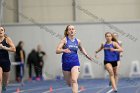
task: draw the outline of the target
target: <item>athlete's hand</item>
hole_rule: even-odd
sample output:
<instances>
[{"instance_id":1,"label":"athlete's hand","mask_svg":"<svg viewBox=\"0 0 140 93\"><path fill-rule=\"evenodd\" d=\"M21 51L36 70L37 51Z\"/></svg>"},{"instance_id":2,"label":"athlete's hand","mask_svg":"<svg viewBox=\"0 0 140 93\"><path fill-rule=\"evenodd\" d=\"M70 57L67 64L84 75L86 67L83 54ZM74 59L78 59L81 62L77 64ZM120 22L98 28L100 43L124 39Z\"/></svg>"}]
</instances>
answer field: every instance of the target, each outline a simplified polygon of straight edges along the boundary
<instances>
[{"instance_id":1,"label":"athlete's hand","mask_svg":"<svg viewBox=\"0 0 140 93\"><path fill-rule=\"evenodd\" d=\"M63 49L63 52L66 53L71 53L71 51L67 48L68 49Z\"/></svg>"},{"instance_id":2,"label":"athlete's hand","mask_svg":"<svg viewBox=\"0 0 140 93\"><path fill-rule=\"evenodd\" d=\"M95 56L95 58L99 59L99 57L96 53Z\"/></svg>"},{"instance_id":3,"label":"athlete's hand","mask_svg":"<svg viewBox=\"0 0 140 93\"><path fill-rule=\"evenodd\" d=\"M5 45L4 47L1 43L0 45L0 49L5 49Z\"/></svg>"},{"instance_id":4,"label":"athlete's hand","mask_svg":"<svg viewBox=\"0 0 140 93\"><path fill-rule=\"evenodd\" d=\"M99 52L95 51L95 58L99 59L98 58L100 57L96 54Z\"/></svg>"},{"instance_id":5,"label":"athlete's hand","mask_svg":"<svg viewBox=\"0 0 140 93\"><path fill-rule=\"evenodd\" d=\"M110 48L110 52L111 50L112 52L116 50L114 48Z\"/></svg>"}]
</instances>

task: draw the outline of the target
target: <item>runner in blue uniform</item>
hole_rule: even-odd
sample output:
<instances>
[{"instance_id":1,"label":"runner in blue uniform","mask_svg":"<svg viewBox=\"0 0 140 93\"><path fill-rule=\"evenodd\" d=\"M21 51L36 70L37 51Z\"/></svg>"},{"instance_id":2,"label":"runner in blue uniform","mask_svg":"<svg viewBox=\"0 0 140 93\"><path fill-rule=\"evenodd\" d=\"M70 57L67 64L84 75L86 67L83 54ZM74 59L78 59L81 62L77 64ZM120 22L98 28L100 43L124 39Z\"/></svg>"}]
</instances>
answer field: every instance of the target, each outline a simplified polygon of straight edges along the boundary
<instances>
[{"instance_id":1,"label":"runner in blue uniform","mask_svg":"<svg viewBox=\"0 0 140 93\"><path fill-rule=\"evenodd\" d=\"M8 51L13 52L17 51L16 50L14 45L11 39L6 35L5 34L5 29L4 28L0 26L0 93L1 93L2 89L4 92L6 89L6 87L8 83L9 79L9 75L10 67L11 63L10 63Z\"/></svg>"},{"instance_id":2,"label":"runner in blue uniform","mask_svg":"<svg viewBox=\"0 0 140 93\"><path fill-rule=\"evenodd\" d=\"M72 92L74 93L78 93L78 85L77 81L79 74L79 70L80 64L77 52L79 48L81 52L90 60L92 60L91 57L90 58L83 47L82 48L81 41L79 39L75 38L76 31L74 27L75 26L69 25L66 28L66 29L64 33L65 37L62 39L57 47L56 52L58 54L63 53L62 58L62 68L64 77L68 85L72 87Z\"/></svg>"},{"instance_id":3,"label":"runner in blue uniform","mask_svg":"<svg viewBox=\"0 0 140 93\"><path fill-rule=\"evenodd\" d=\"M101 47L95 52L97 53L101 51L103 48L104 50L104 63L105 67L109 74L112 87L113 91L116 92L117 92L117 87L115 79L114 74L116 74L117 68L117 57L116 52L122 52L123 50L119 45L117 42L118 42L111 32L108 32L105 34L106 42L101 44Z\"/></svg>"},{"instance_id":4,"label":"runner in blue uniform","mask_svg":"<svg viewBox=\"0 0 140 93\"><path fill-rule=\"evenodd\" d=\"M122 56L122 52L116 52L118 56L117 55L118 64L118 68L120 65L120 59ZM118 40L118 34L117 33L113 33L114 36L117 40L119 45L122 47L122 41Z\"/></svg>"},{"instance_id":5,"label":"runner in blue uniform","mask_svg":"<svg viewBox=\"0 0 140 93\"><path fill-rule=\"evenodd\" d=\"M122 54L122 52L116 52L117 58L117 66L118 64L117 68L118 66L115 76L116 84L117 84L119 79L118 74L120 67L121 60ZM118 40L118 34L117 33L113 33L114 37L116 38L118 42L117 42L120 46L121 48L122 46L122 42Z\"/></svg>"}]
</instances>

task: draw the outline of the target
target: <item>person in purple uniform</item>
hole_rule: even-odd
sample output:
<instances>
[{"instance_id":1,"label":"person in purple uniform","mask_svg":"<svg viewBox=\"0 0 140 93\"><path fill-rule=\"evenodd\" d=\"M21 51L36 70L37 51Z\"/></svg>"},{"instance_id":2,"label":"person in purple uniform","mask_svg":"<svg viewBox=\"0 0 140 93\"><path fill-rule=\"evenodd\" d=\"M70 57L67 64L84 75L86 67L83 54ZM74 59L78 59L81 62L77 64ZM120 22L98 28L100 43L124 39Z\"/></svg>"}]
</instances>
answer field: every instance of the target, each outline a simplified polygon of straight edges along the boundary
<instances>
[{"instance_id":1,"label":"person in purple uniform","mask_svg":"<svg viewBox=\"0 0 140 93\"><path fill-rule=\"evenodd\" d=\"M77 52L79 48L81 52L90 60L92 60L92 58L88 56L87 52L85 50L82 46L81 41L79 39L75 38L76 31L73 25L68 25L65 30L64 35L65 36L60 42L58 46L57 45L56 54L58 54L63 53L62 58L62 68L64 77L68 85L72 87L72 92L74 93L78 93L78 85L77 81L79 74L80 63L79 60Z\"/></svg>"},{"instance_id":2,"label":"person in purple uniform","mask_svg":"<svg viewBox=\"0 0 140 93\"><path fill-rule=\"evenodd\" d=\"M96 54L102 50L103 48L104 50L104 63L105 67L109 74L112 87L112 88L114 92L117 92L117 87L115 79L115 76L118 76L114 74L118 74L116 73L117 71L117 61L118 61L117 57L116 52L122 52L123 50L119 45L117 42L118 42L114 36L111 32L106 32L108 33L105 33L106 42L101 44L101 47L95 52Z\"/></svg>"}]
</instances>

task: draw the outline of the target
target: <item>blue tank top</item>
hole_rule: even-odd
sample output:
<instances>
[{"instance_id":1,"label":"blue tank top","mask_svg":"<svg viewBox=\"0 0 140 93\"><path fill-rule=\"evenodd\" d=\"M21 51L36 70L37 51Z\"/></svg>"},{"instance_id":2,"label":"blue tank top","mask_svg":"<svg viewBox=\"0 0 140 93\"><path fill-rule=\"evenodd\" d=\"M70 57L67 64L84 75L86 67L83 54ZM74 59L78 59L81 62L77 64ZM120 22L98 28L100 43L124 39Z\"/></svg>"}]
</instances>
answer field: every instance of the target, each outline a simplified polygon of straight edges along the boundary
<instances>
[{"instance_id":1,"label":"blue tank top","mask_svg":"<svg viewBox=\"0 0 140 93\"><path fill-rule=\"evenodd\" d=\"M0 50L0 61L3 60L9 60L9 55L7 50L1 49ZM9 46L6 42L6 38L3 38L5 39L1 42L0 43L1 44L4 46L9 47Z\"/></svg>"},{"instance_id":2,"label":"blue tank top","mask_svg":"<svg viewBox=\"0 0 140 93\"><path fill-rule=\"evenodd\" d=\"M120 56L120 52L116 51L116 53L119 57ZM121 43L118 42L118 45L121 46Z\"/></svg>"},{"instance_id":3,"label":"blue tank top","mask_svg":"<svg viewBox=\"0 0 140 93\"><path fill-rule=\"evenodd\" d=\"M76 38L72 41L67 37L66 38L67 42L63 48L66 49L68 48L71 52L72 53L63 53L62 58L62 63L68 62L66 63L71 62L79 62L78 53L77 55L78 47L78 42Z\"/></svg>"},{"instance_id":4,"label":"blue tank top","mask_svg":"<svg viewBox=\"0 0 140 93\"><path fill-rule=\"evenodd\" d=\"M111 52L109 48L114 48L113 43L109 44L105 43L104 46L104 60L107 61L117 61L117 56L115 51L112 52L112 50Z\"/></svg>"}]
</instances>

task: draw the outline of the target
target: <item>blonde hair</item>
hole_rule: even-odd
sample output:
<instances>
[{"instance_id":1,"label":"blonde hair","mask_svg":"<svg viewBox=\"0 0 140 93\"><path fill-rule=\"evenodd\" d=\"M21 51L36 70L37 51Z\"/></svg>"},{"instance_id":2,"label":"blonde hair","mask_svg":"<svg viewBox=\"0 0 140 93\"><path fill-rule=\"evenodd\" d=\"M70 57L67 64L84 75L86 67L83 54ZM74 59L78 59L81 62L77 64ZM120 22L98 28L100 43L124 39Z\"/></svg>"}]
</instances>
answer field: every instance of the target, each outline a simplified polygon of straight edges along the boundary
<instances>
[{"instance_id":1,"label":"blonde hair","mask_svg":"<svg viewBox=\"0 0 140 93\"><path fill-rule=\"evenodd\" d=\"M105 34L105 38L107 34L111 34L112 38L112 42L113 41L117 43L118 43L118 41L115 37L111 32L106 32Z\"/></svg>"},{"instance_id":2,"label":"blonde hair","mask_svg":"<svg viewBox=\"0 0 140 93\"><path fill-rule=\"evenodd\" d=\"M6 34L4 34L4 37L7 38L9 36ZM2 27L4 31L5 33L5 28L1 26L0 27Z\"/></svg>"}]
</instances>

